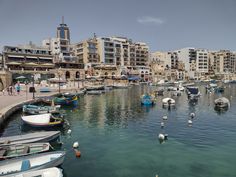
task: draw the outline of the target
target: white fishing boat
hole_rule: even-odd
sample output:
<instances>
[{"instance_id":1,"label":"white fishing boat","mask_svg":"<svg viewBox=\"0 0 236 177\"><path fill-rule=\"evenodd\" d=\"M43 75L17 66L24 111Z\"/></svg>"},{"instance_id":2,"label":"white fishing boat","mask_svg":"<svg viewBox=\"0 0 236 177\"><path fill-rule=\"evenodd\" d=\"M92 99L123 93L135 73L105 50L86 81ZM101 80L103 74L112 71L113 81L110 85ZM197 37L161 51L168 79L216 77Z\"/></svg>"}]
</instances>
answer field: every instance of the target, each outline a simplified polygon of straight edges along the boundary
<instances>
[{"instance_id":1,"label":"white fishing boat","mask_svg":"<svg viewBox=\"0 0 236 177\"><path fill-rule=\"evenodd\" d=\"M23 113L34 115L37 114L44 114L49 113L58 112L60 108L60 105L48 106L40 106L28 104L29 105L23 105Z\"/></svg>"},{"instance_id":2,"label":"white fishing boat","mask_svg":"<svg viewBox=\"0 0 236 177\"><path fill-rule=\"evenodd\" d=\"M230 103L228 99L224 97L220 97L222 98L219 98L214 101L216 109L217 108L226 108L230 107Z\"/></svg>"},{"instance_id":3,"label":"white fishing boat","mask_svg":"<svg viewBox=\"0 0 236 177\"><path fill-rule=\"evenodd\" d=\"M5 137L1 137L0 140L0 147L2 146L6 146L18 144L25 144L37 142L47 142L52 141L56 139L60 136L60 131L40 131L38 132L25 134L13 136Z\"/></svg>"},{"instance_id":4,"label":"white fishing boat","mask_svg":"<svg viewBox=\"0 0 236 177\"><path fill-rule=\"evenodd\" d=\"M63 177L62 170L56 167L51 167L53 168L48 168L40 170L31 171L23 172L18 174L12 175L8 175L4 177Z\"/></svg>"},{"instance_id":5,"label":"white fishing boat","mask_svg":"<svg viewBox=\"0 0 236 177\"><path fill-rule=\"evenodd\" d=\"M58 117L54 117L51 113L47 114L41 114L37 115L23 116L21 117L24 123L25 123L32 126L37 127L45 127L58 126L63 124L64 122L63 118Z\"/></svg>"},{"instance_id":6,"label":"white fishing boat","mask_svg":"<svg viewBox=\"0 0 236 177\"><path fill-rule=\"evenodd\" d=\"M171 98L164 98L162 101L163 106L175 106L175 100Z\"/></svg>"},{"instance_id":7,"label":"white fishing boat","mask_svg":"<svg viewBox=\"0 0 236 177\"><path fill-rule=\"evenodd\" d=\"M103 92L100 90L93 90L85 92L90 95L101 95Z\"/></svg>"},{"instance_id":8,"label":"white fishing boat","mask_svg":"<svg viewBox=\"0 0 236 177\"><path fill-rule=\"evenodd\" d=\"M50 144L48 143L32 143L30 144L21 144L6 146L0 147L0 160L10 159L11 158L23 156L39 153L49 151L50 147Z\"/></svg>"},{"instance_id":9,"label":"white fishing boat","mask_svg":"<svg viewBox=\"0 0 236 177\"><path fill-rule=\"evenodd\" d=\"M56 151L52 152L44 153L32 155L21 157L0 162L0 176L11 175L17 175L22 173L22 172L38 170L46 168L55 167L60 165L63 163L65 155L65 152L63 151Z\"/></svg>"},{"instance_id":10,"label":"white fishing boat","mask_svg":"<svg viewBox=\"0 0 236 177\"><path fill-rule=\"evenodd\" d=\"M125 83L115 83L113 87L117 89L122 89L129 88L129 85Z\"/></svg>"}]
</instances>

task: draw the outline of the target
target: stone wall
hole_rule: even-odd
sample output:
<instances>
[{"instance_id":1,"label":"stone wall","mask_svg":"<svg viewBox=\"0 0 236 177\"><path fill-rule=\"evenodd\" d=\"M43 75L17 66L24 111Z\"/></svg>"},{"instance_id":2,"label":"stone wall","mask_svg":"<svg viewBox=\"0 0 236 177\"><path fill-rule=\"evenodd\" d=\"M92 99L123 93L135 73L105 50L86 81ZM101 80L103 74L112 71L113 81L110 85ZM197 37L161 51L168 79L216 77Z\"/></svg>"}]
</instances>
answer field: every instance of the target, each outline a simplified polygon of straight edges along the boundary
<instances>
[{"instance_id":1,"label":"stone wall","mask_svg":"<svg viewBox=\"0 0 236 177\"><path fill-rule=\"evenodd\" d=\"M0 72L0 91L1 91L5 88L9 86L12 82L12 74L8 71L3 70L1 71Z\"/></svg>"}]
</instances>

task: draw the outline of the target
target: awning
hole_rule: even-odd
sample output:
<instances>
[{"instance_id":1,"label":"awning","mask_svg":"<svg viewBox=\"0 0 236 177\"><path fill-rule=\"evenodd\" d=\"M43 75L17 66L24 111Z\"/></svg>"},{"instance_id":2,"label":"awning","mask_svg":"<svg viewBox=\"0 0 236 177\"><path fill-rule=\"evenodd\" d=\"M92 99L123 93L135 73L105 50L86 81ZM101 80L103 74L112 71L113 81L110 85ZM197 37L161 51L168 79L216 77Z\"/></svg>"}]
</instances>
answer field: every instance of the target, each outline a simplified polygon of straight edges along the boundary
<instances>
[{"instance_id":1,"label":"awning","mask_svg":"<svg viewBox=\"0 0 236 177\"><path fill-rule=\"evenodd\" d=\"M47 59L50 60L48 59L52 60L54 58L46 57L38 57L41 59Z\"/></svg>"},{"instance_id":2,"label":"awning","mask_svg":"<svg viewBox=\"0 0 236 177\"><path fill-rule=\"evenodd\" d=\"M8 55L8 57L13 57L20 58L24 58L24 56L12 55Z\"/></svg>"},{"instance_id":3,"label":"awning","mask_svg":"<svg viewBox=\"0 0 236 177\"><path fill-rule=\"evenodd\" d=\"M17 62L10 62L5 64L9 65L21 65L21 63Z\"/></svg>"},{"instance_id":4,"label":"awning","mask_svg":"<svg viewBox=\"0 0 236 177\"><path fill-rule=\"evenodd\" d=\"M39 57L33 56L26 56L26 58L37 58Z\"/></svg>"},{"instance_id":5,"label":"awning","mask_svg":"<svg viewBox=\"0 0 236 177\"><path fill-rule=\"evenodd\" d=\"M134 77L129 77L128 79L129 81L133 81L140 80L140 77L138 76L132 76Z\"/></svg>"},{"instance_id":6,"label":"awning","mask_svg":"<svg viewBox=\"0 0 236 177\"><path fill-rule=\"evenodd\" d=\"M25 65L32 66L38 66L38 64L31 62L27 63L25 63Z\"/></svg>"},{"instance_id":7,"label":"awning","mask_svg":"<svg viewBox=\"0 0 236 177\"><path fill-rule=\"evenodd\" d=\"M48 63L43 63L45 64L41 64L38 66L45 67L54 67L54 64Z\"/></svg>"}]
</instances>

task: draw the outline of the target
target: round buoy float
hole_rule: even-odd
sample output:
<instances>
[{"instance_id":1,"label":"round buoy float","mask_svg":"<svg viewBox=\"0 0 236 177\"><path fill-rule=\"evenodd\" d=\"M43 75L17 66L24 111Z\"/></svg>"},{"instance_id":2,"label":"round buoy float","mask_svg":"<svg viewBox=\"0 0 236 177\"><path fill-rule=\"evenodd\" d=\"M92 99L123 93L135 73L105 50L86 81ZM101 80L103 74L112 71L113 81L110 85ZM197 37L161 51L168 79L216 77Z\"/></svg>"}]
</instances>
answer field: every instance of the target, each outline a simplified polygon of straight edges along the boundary
<instances>
[{"instance_id":1,"label":"round buoy float","mask_svg":"<svg viewBox=\"0 0 236 177\"><path fill-rule=\"evenodd\" d=\"M78 148L79 147L79 143L78 142L74 142L73 147L74 148Z\"/></svg>"},{"instance_id":2,"label":"round buoy float","mask_svg":"<svg viewBox=\"0 0 236 177\"><path fill-rule=\"evenodd\" d=\"M165 134L164 136L164 140L168 140L168 134Z\"/></svg>"},{"instance_id":3,"label":"round buoy float","mask_svg":"<svg viewBox=\"0 0 236 177\"><path fill-rule=\"evenodd\" d=\"M163 117L163 120L167 120L168 118L165 114Z\"/></svg>"},{"instance_id":4,"label":"round buoy float","mask_svg":"<svg viewBox=\"0 0 236 177\"><path fill-rule=\"evenodd\" d=\"M190 115L191 118L194 118L195 117L195 113L192 112Z\"/></svg>"},{"instance_id":5,"label":"round buoy float","mask_svg":"<svg viewBox=\"0 0 236 177\"><path fill-rule=\"evenodd\" d=\"M164 142L165 138L165 136L164 135L160 133L158 136L159 142L162 143Z\"/></svg>"},{"instance_id":6,"label":"round buoy float","mask_svg":"<svg viewBox=\"0 0 236 177\"><path fill-rule=\"evenodd\" d=\"M76 157L80 158L81 156L81 152L79 151L80 150L74 149Z\"/></svg>"},{"instance_id":7,"label":"round buoy float","mask_svg":"<svg viewBox=\"0 0 236 177\"><path fill-rule=\"evenodd\" d=\"M165 136L164 135L160 133L158 136L159 140L164 140L165 138Z\"/></svg>"},{"instance_id":8,"label":"round buoy float","mask_svg":"<svg viewBox=\"0 0 236 177\"><path fill-rule=\"evenodd\" d=\"M164 128L164 122L161 122L161 128Z\"/></svg>"},{"instance_id":9,"label":"round buoy float","mask_svg":"<svg viewBox=\"0 0 236 177\"><path fill-rule=\"evenodd\" d=\"M72 134L70 133L72 132L70 128L67 132L67 134Z\"/></svg>"},{"instance_id":10,"label":"round buoy float","mask_svg":"<svg viewBox=\"0 0 236 177\"><path fill-rule=\"evenodd\" d=\"M191 126L193 122L191 121L193 120L188 120L189 127L190 126Z\"/></svg>"}]
</instances>

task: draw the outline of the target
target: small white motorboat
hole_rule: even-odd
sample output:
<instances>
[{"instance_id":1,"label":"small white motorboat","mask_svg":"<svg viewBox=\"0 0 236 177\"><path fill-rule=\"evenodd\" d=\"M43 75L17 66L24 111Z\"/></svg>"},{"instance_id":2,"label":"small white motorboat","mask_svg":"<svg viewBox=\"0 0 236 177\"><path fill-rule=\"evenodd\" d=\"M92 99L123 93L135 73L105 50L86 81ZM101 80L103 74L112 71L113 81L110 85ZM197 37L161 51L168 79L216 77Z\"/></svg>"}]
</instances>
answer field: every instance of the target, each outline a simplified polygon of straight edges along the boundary
<instances>
[{"instance_id":1,"label":"small white motorboat","mask_svg":"<svg viewBox=\"0 0 236 177\"><path fill-rule=\"evenodd\" d=\"M55 152L44 153L33 155L25 156L0 162L0 176L11 175L17 175L22 173L22 172L38 170L42 169L47 168L58 166L62 164L64 160L65 156L65 152L63 151L53 151Z\"/></svg>"},{"instance_id":2,"label":"small white motorboat","mask_svg":"<svg viewBox=\"0 0 236 177\"><path fill-rule=\"evenodd\" d=\"M226 108L230 107L230 103L228 99L224 97L220 97L222 98L219 98L214 101L216 109L217 108Z\"/></svg>"},{"instance_id":3,"label":"small white motorboat","mask_svg":"<svg viewBox=\"0 0 236 177\"><path fill-rule=\"evenodd\" d=\"M53 168L48 168L40 170L30 171L24 172L14 175L8 175L4 177L63 177L62 170L56 167L51 167Z\"/></svg>"},{"instance_id":4,"label":"small white motorboat","mask_svg":"<svg viewBox=\"0 0 236 177\"><path fill-rule=\"evenodd\" d=\"M165 98L162 100L163 106L175 106L175 100L171 98Z\"/></svg>"},{"instance_id":5,"label":"small white motorboat","mask_svg":"<svg viewBox=\"0 0 236 177\"><path fill-rule=\"evenodd\" d=\"M90 95L101 95L103 93L102 90L93 90L85 92Z\"/></svg>"},{"instance_id":6,"label":"small white motorboat","mask_svg":"<svg viewBox=\"0 0 236 177\"><path fill-rule=\"evenodd\" d=\"M50 144L48 143L32 143L30 144L22 144L6 146L0 147L0 160L10 159L11 158L23 156L39 153L49 151L50 147Z\"/></svg>"},{"instance_id":7,"label":"small white motorboat","mask_svg":"<svg viewBox=\"0 0 236 177\"><path fill-rule=\"evenodd\" d=\"M63 119L59 117L55 117L50 113L48 114L41 114L37 115L23 116L21 117L24 123L25 123L32 126L37 127L45 127L58 126L63 124L64 122L64 120Z\"/></svg>"},{"instance_id":8,"label":"small white motorboat","mask_svg":"<svg viewBox=\"0 0 236 177\"><path fill-rule=\"evenodd\" d=\"M22 135L18 135L6 137L1 137L0 140L0 147L2 146L6 146L18 144L23 144L39 142L47 142L52 141L56 139L60 136L60 131L39 131L39 132L23 134Z\"/></svg>"}]
</instances>

